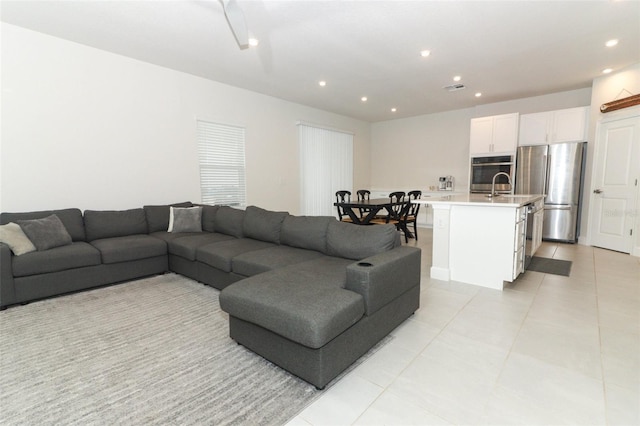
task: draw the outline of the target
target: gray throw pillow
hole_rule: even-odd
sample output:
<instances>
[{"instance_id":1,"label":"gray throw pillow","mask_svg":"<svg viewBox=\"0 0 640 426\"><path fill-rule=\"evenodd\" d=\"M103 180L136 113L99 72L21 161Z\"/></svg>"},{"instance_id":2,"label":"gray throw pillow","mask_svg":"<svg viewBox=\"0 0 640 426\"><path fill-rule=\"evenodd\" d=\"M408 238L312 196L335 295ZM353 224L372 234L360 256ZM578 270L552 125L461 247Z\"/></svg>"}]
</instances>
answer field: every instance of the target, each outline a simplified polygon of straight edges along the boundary
<instances>
[{"instance_id":1,"label":"gray throw pillow","mask_svg":"<svg viewBox=\"0 0 640 426\"><path fill-rule=\"evenodd\" d=\"M16 257L30 252L36 251L36 248L32 242L27 237L18 224L11 222L7 224L0 226L0 242L7 244Z\"/></svg>"},{"instance_id":2,"label":"gray throw pillow","mask_svg":"<svg viewBox=\"0 0 640 426\"><path fill-rule=\"evenodd\" d=\"M202 232L202 207L196 207L181 208L177 207L171 207L168 232Z\"/></svg>"},{"instance_id":3,"label":"gray throw pillow","mask_svg":"<svg viewBox=\"0 0 640 426\"><path fill-rule=\"evenodd\" d=\"M60 246L69 245L72 243L72 238L58 216L54 214L42 219L26 220L17 221L17 223L39 252L41 251Z\"/></svg>"}]
</instances>

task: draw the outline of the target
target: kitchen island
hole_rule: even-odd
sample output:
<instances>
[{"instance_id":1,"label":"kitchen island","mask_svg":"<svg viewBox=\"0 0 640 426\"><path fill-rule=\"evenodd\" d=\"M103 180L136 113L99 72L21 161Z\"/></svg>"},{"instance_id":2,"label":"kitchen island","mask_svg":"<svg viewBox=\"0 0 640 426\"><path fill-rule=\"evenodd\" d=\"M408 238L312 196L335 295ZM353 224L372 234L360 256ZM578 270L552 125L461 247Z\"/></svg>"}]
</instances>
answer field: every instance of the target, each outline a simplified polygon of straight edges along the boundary
<instances>
[{"instance_id":1,"label":"kitchen island","mask_svg":"<svg viewBox=\"0 0 640 426\"><path fill-rule=\"evenodd\" d=\"M501 195L490 198L482 194L457 194L448 196L436 197L415 201L418 203L431 205L433 209L433 255L431 271L431 277L435 279L467 283L495 289L502 290L505 281L511 282L524 271L526 239L527 211L529 206L542 206L544 195ZM531 223L534 236L529 243L531 257L539 244L542 226L542 214Z\"/></svg>"}]
</instances>

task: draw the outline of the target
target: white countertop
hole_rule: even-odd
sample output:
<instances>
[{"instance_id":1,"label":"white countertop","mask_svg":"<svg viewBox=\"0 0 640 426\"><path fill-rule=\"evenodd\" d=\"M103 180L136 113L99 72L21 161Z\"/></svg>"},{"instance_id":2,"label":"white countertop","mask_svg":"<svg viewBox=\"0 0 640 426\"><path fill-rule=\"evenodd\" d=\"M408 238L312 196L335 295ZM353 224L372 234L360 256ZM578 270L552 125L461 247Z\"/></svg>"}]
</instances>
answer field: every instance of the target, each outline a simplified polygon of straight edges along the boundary
<instances>
[{"instance_id":1,"label":"white countertop","mask_svg":"<svg viewBox=\"0 0 640 426\"><path fill-rule=\"evenodd\" d=\"M474 194L468 193L462 194L459 193L446 195L436 194L425 197L419 200L414 201L415 203L437 205L435 204L446 205L467 205L478 206L501 207L520 207L535 202L545 197L541 194L515 195L504 194L491 198L487 197L486 194Z\"/></svg>"}]
</instances>

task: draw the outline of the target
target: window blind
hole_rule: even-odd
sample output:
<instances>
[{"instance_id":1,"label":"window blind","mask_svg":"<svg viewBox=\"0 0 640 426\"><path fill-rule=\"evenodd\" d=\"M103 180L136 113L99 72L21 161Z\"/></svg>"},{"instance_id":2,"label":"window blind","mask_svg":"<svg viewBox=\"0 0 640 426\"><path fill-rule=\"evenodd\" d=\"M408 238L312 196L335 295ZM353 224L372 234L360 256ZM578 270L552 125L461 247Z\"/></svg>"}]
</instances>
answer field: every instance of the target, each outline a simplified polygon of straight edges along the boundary
<instances>
[{"instance_id":1,"label":"window blind","mask_svg":"<svg viewBox=\"0 0 640 426\"><path fill-rule=\"evenodd\" d=\"M197 139L199 156L201 195L202 203L212 205L246 206L245 149L245 128L234 126L197 120Z\"/></svg>"},{"instance_id":2,"label":"window blind","mask_svg":"<svg viewBox=\"0 0 640 426\"><path fill-rule=\"evenodd\" d=\"M333 216L335 212L335 192L341 190L351 190L353 185L353 134L313 126L299 123L300 166L301 186L301 214L306 215L318 215Z\"/></svg>"}]
</instances>

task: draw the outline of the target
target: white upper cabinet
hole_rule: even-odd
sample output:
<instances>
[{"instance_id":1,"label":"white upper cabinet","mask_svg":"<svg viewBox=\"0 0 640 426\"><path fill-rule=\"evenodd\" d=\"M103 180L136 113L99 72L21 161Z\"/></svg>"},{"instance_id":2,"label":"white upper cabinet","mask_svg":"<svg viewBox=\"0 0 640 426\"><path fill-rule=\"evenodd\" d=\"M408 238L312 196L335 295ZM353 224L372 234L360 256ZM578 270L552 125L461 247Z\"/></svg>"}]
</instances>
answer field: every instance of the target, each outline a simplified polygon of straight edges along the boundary
<instances>
[{"instance_id":1,"label":"white upper cabinet","mask_svg":"<svg viewBox=\"0 0 640 426\"><path fill-rule=\"evenodd\" d=\"M517 148L518 132L518 113L500 115L483 117L471 119L470 130L470 155L474 156L483 155L489 155L515 152Z\"/></svg>"},{"instance_id":2,"label":"white upper cabinet","mask_svg":"<svg viewBox=\"0 0 640 426\"><path fill-rule=\"evenodd\" d=\"M536 145L569 142L587 141L587 135L589 106L573 108L530 114L524 114L520 116L520 123L518 145Z\"/></svg>"}]
</instances>

